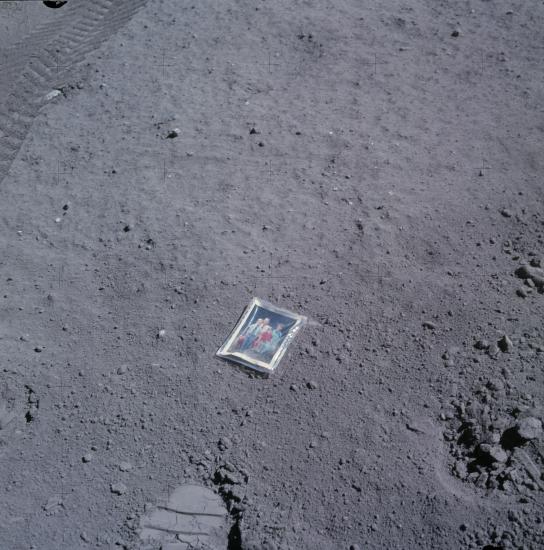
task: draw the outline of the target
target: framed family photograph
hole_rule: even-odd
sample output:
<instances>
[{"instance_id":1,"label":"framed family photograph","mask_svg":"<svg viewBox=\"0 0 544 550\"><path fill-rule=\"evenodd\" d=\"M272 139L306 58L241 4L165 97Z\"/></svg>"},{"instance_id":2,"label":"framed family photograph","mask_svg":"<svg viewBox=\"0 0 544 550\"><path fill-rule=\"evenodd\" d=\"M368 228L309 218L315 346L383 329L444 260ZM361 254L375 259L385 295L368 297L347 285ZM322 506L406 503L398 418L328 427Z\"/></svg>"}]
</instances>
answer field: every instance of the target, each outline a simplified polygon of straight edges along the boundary
<instances>
[{"instance_id":1,"label":"framed family photograph","mask_svg":"<svg viewBox=\"0 0 544 550\"><path fill-rule=\"evenodd\" d=\"M262 372L269 373L273 372L279 364L289 345L297 333L307 321L305 317L275 306L258 298L253 298L247 307L229 336L217 353L219 357L233 361Z\"/></svg>"}]
</instances>

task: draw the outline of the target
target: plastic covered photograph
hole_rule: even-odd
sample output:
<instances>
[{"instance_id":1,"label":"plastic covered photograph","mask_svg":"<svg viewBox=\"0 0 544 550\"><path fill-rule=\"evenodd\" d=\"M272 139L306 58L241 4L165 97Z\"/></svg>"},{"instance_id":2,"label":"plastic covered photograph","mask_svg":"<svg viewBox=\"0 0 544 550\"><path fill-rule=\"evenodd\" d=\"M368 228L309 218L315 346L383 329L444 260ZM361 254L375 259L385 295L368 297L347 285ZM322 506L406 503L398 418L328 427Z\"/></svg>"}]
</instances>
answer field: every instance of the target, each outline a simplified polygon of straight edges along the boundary
<instances>
[{"instance_id":1,"label":"plastic covered photograph","mask_svg":"<svg viewBox=\"0 0 544 550\"><path fill-rule=\"evenodd\" d=\"M276 369L281 359L295 335L306 322L306 317L285 310L257 298L254 298L244 312L233 331L223 345L218 351L217 355L263 372L271 372Z\"/></svg>"}]
</instances>

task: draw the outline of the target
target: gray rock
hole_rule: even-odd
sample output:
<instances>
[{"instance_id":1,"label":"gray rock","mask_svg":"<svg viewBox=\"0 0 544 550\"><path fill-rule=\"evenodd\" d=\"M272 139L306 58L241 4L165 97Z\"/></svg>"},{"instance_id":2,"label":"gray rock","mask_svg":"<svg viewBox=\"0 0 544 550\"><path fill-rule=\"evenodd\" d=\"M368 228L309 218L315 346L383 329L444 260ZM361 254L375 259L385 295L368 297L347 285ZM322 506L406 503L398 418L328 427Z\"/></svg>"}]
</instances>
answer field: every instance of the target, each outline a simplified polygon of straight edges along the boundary
<instances>
[{"instance_id":1,"label":"gray rock","mask_svg":"<svg viewBox=\"0 0 544 550\"><path fill-rule=\"evenodd\" d=\"M503 463L508 459L508 455L500 445L491 446L488 452L490 458L491 458L492 462Z\"/></svg>"},{"instance_id":2,"label":"gray rock","mask_svg":"<svg viewBox=\"0 0 544 550\"><path fill-rule=\"evenodd\" d=\"M110 485L110 489L112 493L118 495L122 495L126 493L127 491L127 487L122 483L115 483Z\"/></svg>"},{"instance_id":3,"label":"gray rock","mask_svg":"<svg viewBox=\"0 0 544 550\"><path fill-rule=\"evenodd\" d=\"M173 139L177 137L178 137L181 132L179 128L175 128L171 130L170 130L166 137L168 139Z\"/></svg>"},{"instance_id":4,"label":"gray rock","mask_svg":"<svg viewBox=\"0 0 544 550\"><path fill-rule=\"evenodd\" d=\"M82 458L82 460L84 463L88 463L92 461L93 457L94 456L90 453L86 453Z\"/></svg>"},{"instance_id":5,"label":"gray rock","mask_svg":"<svg viewBox=\"0 0 544 550\"><path fill-rule=\"evenodd\" d=\"M526 440L531 440L539 438L542 434L542 424L540 420L534 417L528 417L524 418L517 422L516 427L517 433L521 439Z\"/></svg>"},{"instance_id":6,"label":"gray rock","mask_svg":"<svg viewBox=\"0 0 544 550\"><path fill-rule=\"evenodd\" d=\"M479 339L474 345L475 348L481 350L485 350L489 349L490 345L488 341L484 339Z\"/></svg>"},{"instance_id":7,"label":"gray rock","mask_svg":"<svg viewBox=\"0 0 544 550\"><path fill-rule=\"evenodd\" d=\"M504 384L500 378L495 378L488 380L488 381L486 385L487 388L494 392L499 392L503 390L504 390Z\"/></svg>"},{"instance_id":8,"label":"gray rock","mask_svg":"<svg viewBox=\"0 0 544 550\"><path fill-rule=\"evenodd\" d=\"M310 380L307 384L308 389L314 390L318 388L318 384L314 380Z\"/></svg>"},{"instance_id":9,"label":"gray rock","mask_svg":"<svg viewBox=\"0 0 544 550\"><path fill-rule=\"evenodd\" d=\"M120 471L125 472L131 471L133 467L131 463L125 461L121 461L118 466Z\"/></svg>"},{"instance_id":10,"label":"gray rock","mask_svg":"<svg viewBox=\"0 0 544 550\"><path fill-rule=\"evenodd\" d=\"M510 353L513 351L514 345L510 338L506 335L504 335L498 342L498 346L501 351L505 353Z\"/></svg>"},{"instance_id":11,"label":"gray rock","mask_svg":"<svg viewBox=\"0 0 544 550\"><path fill-rule=\"evenodd\" d=\"M527 265L521 265L515 272L516 276L522 279L528 279L532 280L536 287L537 287L541 290L544 289L544 270L540 268Z\"/></svg>"},{"instance_id":12,"label":"gray rock","mask_svg":"<svg viewBox=\"0 0 544 550\"><path fill-rule=\"evenodd\" d=\"M494 344L490 344L489 348L487 349L487 353L491 358L495 358L499 356L500 350L497 344L493 343Z\"/></svg>"},{"instance_id":13,"label":"gray rock","mask_svg":"<svg viewBox=\"0 0 544 550\"><path fill-rule=\"evenodd\" d=\"M227 437L221 437L218 443L218 445L221 450L225 450L231 447L232 445L232 441Z\"/></svg>"},{"instance_id":14,"label":"gray rock","mask_svg":"<svg viewBox=\"0 0 544 550\"><path fill-rule=\"evenodd\" d=\"M461 479L465 479L468 475L467 466L466 462L460 460L455 463L454 468L454 474Z\"/></svg>"}]
</instances>

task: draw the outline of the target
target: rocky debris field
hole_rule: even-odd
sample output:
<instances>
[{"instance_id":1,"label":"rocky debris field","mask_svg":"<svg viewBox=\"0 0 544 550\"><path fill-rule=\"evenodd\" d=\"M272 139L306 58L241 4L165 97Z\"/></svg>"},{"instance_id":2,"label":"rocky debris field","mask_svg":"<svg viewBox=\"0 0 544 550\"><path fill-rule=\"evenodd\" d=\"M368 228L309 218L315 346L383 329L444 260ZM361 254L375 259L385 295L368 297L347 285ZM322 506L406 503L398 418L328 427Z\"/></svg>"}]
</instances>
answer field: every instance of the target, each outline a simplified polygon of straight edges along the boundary
<instances>
[{"instance_id":1,"label":"rocky debris field","mask_svg":"<svg viewBox=\"0 0 544 550\"><path fill-rule=\"evenodd\" d=\"M0 226L1 329L0 347L0 548L8 550L241 550L494 549L538 550L544 547L544 215L542 95L544 4L477 0L466 3L424 0L366 5L356 0L294 2L147 0L68 0L52 9L41 2L0 2ZM267 379L214 357L253 295L310 319L283 359L281 368Z\"/></svg>"}]
</instances>

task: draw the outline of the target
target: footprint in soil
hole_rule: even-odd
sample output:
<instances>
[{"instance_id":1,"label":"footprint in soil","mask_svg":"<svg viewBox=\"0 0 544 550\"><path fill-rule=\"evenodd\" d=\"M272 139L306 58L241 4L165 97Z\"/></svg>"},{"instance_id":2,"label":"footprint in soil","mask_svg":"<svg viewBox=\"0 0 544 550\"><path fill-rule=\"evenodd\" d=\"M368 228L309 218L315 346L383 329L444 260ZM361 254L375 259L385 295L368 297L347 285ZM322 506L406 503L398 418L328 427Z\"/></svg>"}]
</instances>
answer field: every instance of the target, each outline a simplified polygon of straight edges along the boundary
<instances>
[{"instance_id":1,"label":"footprint in soil","mask_svg":"<svg viewBox=\"0 0 544 550\"><path fill-rule=\"evenodd\" d=\"M180 486L171 493L166 501L153 507L140 519L140 540L147 542L160 542L163 548L171 550L188 550L192 548L231 548L232 529L229 525L228 514L221 497L211 490L201 486L188 484Z\"/></svg>"}]
</instances>

